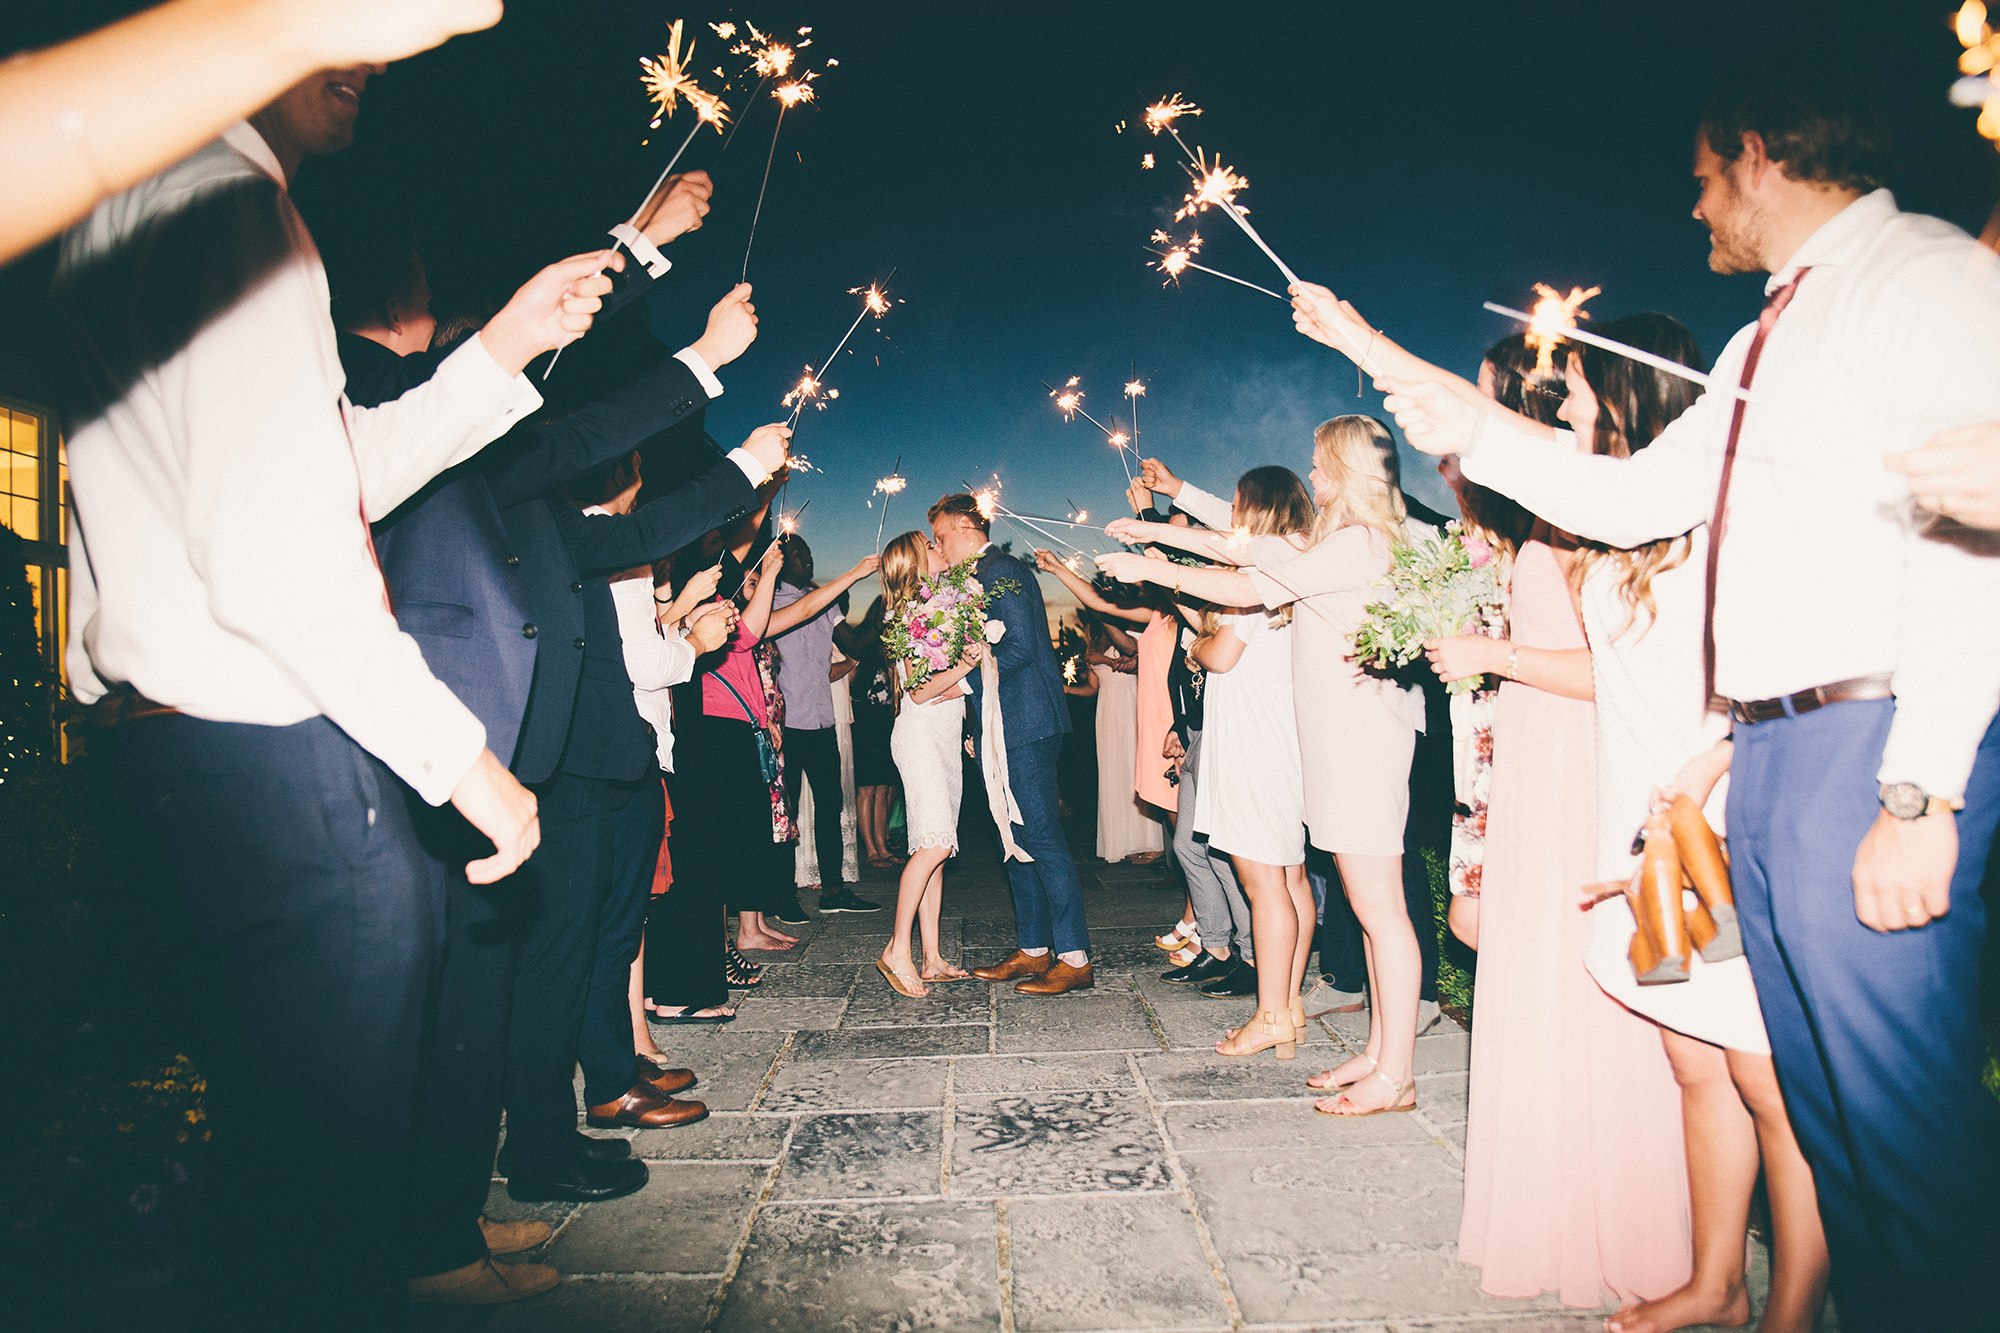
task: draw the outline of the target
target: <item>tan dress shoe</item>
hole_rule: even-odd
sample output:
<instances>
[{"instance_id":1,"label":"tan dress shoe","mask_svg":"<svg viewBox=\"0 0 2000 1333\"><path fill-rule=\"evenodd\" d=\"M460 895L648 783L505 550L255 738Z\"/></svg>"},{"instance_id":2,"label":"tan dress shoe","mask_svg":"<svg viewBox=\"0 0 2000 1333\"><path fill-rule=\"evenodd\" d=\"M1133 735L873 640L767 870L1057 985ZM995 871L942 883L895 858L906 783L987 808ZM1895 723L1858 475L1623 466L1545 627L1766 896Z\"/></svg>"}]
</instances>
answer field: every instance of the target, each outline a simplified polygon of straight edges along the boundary
<instances>
[{"instance_id":1,"label":"tan dress shoe","mask_svg":"<svg viewBox=\"0 0 2000 1333\"><path fill-rule=\"evenodd\" d=\"M408 1280L407 1299L416 1304L475 1305L501 1305L526 1299L552 1289L561 1280L558 1271L549 1265L532 1263L498 1263L488 1257L445 1273Z\"/></svg>"},{"instance_id":2,"label":"tan dress shoe","mask_svg":"<svg viewBox=\"0 0 2000 1333\"><path fill-rule=\"evenodd\" d=\"M645 1128L668 1128L693 1123L708 1117L707 1107L701 1102L667 1097L655 1092L650 1084L643 1082L635 1085L616 1101L588 1107L587 1123L594 1128L626 1127Z\"/></svg>"},{"instance_id":3,"label":"tan dress shoe","mask_svg":"<svg viewBox=\"0 0 2000 1333\"><path fill-rule=\"evenodd\" d=\"M1033 995L1060 995L1075 991L1092 989L1094 985L1093 966L1087 962L1080 968L1058 961L1042 975L1019 982L1014 988L1017 993Z\"/></svg>"},{"instance_id":4,"label":"tan dress shoe","mask_svg":"<svg viewBox=\"0 0 2000 1333\"><path fill-rule=\"evenodd\" d=\"M663 1096L671 1097L692 1088L697 1083L697 1076L690 1070L682 1068L664 1068L644 1078L644 1082Z\"/></svg>"},{"instance_id":5,"label":"tan dress shoe","mask_svg":"<svg viewBox=\"0 0 2000 1333\"><path fill-rule=\"evenodd\" d=\"M993 966L973 969L971 975L976 978L988 981L1009 981L1027 977L1038 977L1050 971L1055 961L1053 951L1031 956L1017 949L1000 963Z\"/></svg>"},{"instance_id":6,"label":"tan dress shoe","mask_svg":"<svg viewBox=\"0 0 2000 1333\"><path fill-rule=\"evenodd\" d=\"M553 1231L548 1223L534 1220L498 1221L481 1215L479 1224L490 1254L496 1256L514 1254L534 1248L546 1242L552 1237Z\"/></svg>"}]
</instances>

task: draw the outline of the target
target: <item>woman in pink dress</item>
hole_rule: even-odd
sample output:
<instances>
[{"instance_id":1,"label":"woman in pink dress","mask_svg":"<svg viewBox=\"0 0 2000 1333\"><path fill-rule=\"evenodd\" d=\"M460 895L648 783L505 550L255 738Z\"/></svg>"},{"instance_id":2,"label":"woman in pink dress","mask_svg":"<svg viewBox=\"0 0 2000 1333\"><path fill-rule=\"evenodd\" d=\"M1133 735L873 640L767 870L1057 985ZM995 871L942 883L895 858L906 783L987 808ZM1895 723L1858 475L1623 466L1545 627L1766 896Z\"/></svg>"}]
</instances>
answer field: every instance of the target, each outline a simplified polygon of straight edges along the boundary
<instances>
[{"instance_id":1,"label":"woman in pink dress","mask_svg":"<svg viewBox=\"0 0 2000 1333\"><path fill-rule=\"evenodd\" d=\"M1516 554L1510 597L1510 639L1468 636L1438 640L1429 649L1433 666L1445 681L1483 674L1502 678L1493 728L1494 754L1481 899L1460 1259L1481 1266L1481 1289L1495 1296L1526 1298L1553 1291L1565 1304L1588 1307L1658 1298L1682 1286L1691 1272L1688 1188L1683 1162L1678 1090L1653 1026L1604 994L1583 965L1589 918L1579 908L1580 888L1595 878L1597 851L1595 726L1590 655L1567 573L1568 540L1543 526Z\"/></svg>"}]
</instances>

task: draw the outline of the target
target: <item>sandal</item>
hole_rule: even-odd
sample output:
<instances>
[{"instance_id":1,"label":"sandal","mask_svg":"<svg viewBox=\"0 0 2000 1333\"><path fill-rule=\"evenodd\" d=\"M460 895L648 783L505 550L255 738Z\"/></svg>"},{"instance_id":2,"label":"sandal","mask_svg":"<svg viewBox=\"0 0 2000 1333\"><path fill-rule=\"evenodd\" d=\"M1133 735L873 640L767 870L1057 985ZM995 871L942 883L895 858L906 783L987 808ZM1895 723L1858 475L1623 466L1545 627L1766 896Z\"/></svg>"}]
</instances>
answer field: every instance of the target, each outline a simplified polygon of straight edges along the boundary
<instances>
[{"instance_id":1,"label":"sandal","mask_svg":"<svg viewBox=\"0 0 2000 1333\"><path fill-rule=\"evenodd\" d=\"M1364 1051L1359 1058L1367 1061L1369 1070L1358 1078L1338 1083L1332 1081L1334 1070L1328 1069L1307 1079L1306 1086L1312 1090L1339 1092L1353 1086L1375 1072L1378 1062Z\"/></svg>"},{"instance_id":2,"label":"sandal","mask_svg":"<svg viewBox=\"0 0 2000 1333\"><path fill-rule=\"evenodd\" d=\"M1188 946L1200 947L1200 939L1198 930L1192 921L1182 920L1167 934L1156 936L1154 944L1163 951L1172 954Z\"/></svg>"},{"instance_id":3,"label":"sandal","mask_svg":"<svg viewBox=\"0 0 2000 1333\"><path fill-rule=\"evenodd\" d=\"M922 981L914 974L891 968L884 960L878 958L875 963L876 969L893 990L906 998L917 999L925 998L928 992Z\"/></svg>"},{"instance_id":4,"label":"sandal","mask_svg":"<svg viewBox=\"0 0 2000 1333\"><path fill-rule=\"evenodd\" d=\"M926 969L920 973L921 978L927 985L973 979L971 973L947 961L939 961L936 973Z\"/></svg>"},{"instance_id":5,"label":"sandal","mask_svg":"<svg viewBox=\"0 0 2000 1333\"><path fill-rule=\"evenodd\" d=\"M732 944L725 945L724 973L727 982L732 988L747 989L760 985L763 978L761 965L751 962Z\"/></svg>"},{"instance_id":6,"label":"sandal","mask_svg":"<svg viewBox=\"0 0 2000 1333\"><path fill-rule=\"evenodd\" d=\"M673 1014L657 1011L649 1012L648 1019L650 1023L666 1025L706 1025L713 1026L725 1024L735 1021L737 1015L733 1012L708 1014L704 1016L701 1012L684 1010L680 1013ZM724 1006L715 1006L719 1009Z\"/></svg>"},{"instance_id":7,"label":"sandal","mask_svg":"<svg viewBox=\"0 0 2000 1333\"><path fill-rule=\"evenodd\" d=\"M1296 1030L1292 1027L1289 1014L1282 1011L1259 1011L1250 1022L1216 1045L1217 1054L1234 1058L1253 1056L1266 1050L1274 1050L1277 1060L1290 1060L1296 1057Z\"/></svg>"},{"instance_id":8,"label":"sandal","mask_svg":"<svg viewBox=\"0 0 2000 1333\"><path fill-rule=\"evenodd\" d=\"M1381 1080L1392 1089L1390 1104L1378 1108L1342 1110L1338 1108L1354 1106L1351 1099L1354 1084L1331 1101L1331 1109L1323 1109L1323 1103L1315 1102L1313 1110L1318 1114L1339 1118L1365 1118L1383 1114L1409 1113L1417 1109L1414 1075L1402 1082L1392 1079L1378 1069L1367 1077ZM1400 1100L1406 1092L1411 1099L1406 1103Z\"/></svg>"}]
</instances>

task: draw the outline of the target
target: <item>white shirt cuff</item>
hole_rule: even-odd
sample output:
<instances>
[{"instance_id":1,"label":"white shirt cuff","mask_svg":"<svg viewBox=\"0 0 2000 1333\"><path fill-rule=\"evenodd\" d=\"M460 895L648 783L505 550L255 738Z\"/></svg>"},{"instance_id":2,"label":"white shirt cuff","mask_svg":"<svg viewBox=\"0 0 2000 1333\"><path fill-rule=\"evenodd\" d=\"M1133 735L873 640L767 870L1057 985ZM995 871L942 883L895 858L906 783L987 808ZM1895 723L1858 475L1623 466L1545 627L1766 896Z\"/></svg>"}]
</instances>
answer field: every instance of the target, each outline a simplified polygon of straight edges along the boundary
<instances>
[{"instance_id":1,"label":"white shirt cuff","mask_svg":"<svg viewBox=\"0 0 2000 1333\"><path fill-rule=\"evenodd\" d=\"M498 365L481 338L476 335L465 339L439 366L433 377L435 382L449 385L475 402L491 402L495 407L498 427L486 438L495 440L519 420L533 413L542 405L543 399L525 373L510 374Z\"/></svg>"},{"instance_id":2,"label":"white shirt cuff","mask_svg":"<svg viewBox=\"0 0 2000 1333\"><path fill-rule=\"evenodd\" d=\"M610 235L625 245L653 278L657 279L671 269L671 263L647 236L629 223L621 223L610 229Z\"/></svg>"},{"instance_id":3,"label":"white shirt cuff","mask_svg":"<svg viewBox=\"0 0 2000 1333\"><path fill-rule=\"evenodd\" d=\"M711 400L718 398L724 394L724 387L702 356L691 347L687 347L676 353L676 359L682 362L694 375Z\"/></svg>"},{"instance_id":4,"label":"white shirt cuff","mask_svg":"<svg viewBox=\"0 0 2000 1333\"><path fill-rule=\"evenodd\" d=\"M741 469L753 488L762 486L771 474L751 453L739 446L728 453L727 458Z\"/></svg>"}]
</instances>

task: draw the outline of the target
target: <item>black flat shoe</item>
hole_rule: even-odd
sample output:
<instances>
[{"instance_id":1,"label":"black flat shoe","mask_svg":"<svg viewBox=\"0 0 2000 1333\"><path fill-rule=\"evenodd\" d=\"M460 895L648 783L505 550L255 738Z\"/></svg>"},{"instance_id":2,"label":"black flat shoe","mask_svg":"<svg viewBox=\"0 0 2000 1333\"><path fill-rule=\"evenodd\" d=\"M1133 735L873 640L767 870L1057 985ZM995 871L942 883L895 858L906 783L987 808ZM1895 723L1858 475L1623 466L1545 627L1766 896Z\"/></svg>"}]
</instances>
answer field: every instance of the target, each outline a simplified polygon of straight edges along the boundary
<instances>
[{"instance_id":1,"label":"black flat shoe","mask_svg":"<svg viewBox=\"0 0 2000 1333\"><path fill-rule=\"evenodd\" d=\"M692 1012L670 1015L649 1010L647 1017L649 1023L660 1025L721 1025L735 1021L736 1014L713 1015L704 1017Z\"/></svg>"},{"instance_id":2,"label":"black flat shoe","mask_svg":"<svg viewBox=\"0 0 2000 1333\"><path fill-rule=\"evenodd\" d=\"M789 897L788 901L781 909L765 913L770 919L781 924L795 926L810 924L810 918L798 901L796 890Z\"/></svg>"},{"instance_id":3,"label":"black flat shoe","mask_svg":"<svg viewBox=\"0 0 2000 1333\"><path fill-rule=\"evenodd\" d=\"M844 887L837 891L826 891L822 893L818 907L822 915L833 913L862 914L876 913L883 910L881 904L863 899Z\"/></svg>"},{"instance_id":4,"label":"black flat shoe","mask_svg":"<svg viewBox=\"0 0 2000 1333\"><path fill-rule=\"evenodd\" d=\"M1240 959L1232 959L1229 971L1197 987L1200 993L1212 997L1240 997L1256 995L1257 990L1257 974L1254 966L1242 963Z\"/></svg>"},{"instance_id":5,"label":"black flat shoe","mask_svg":"<svg viewBox=\"0 0 2000 1333\"><path fill-rule=\"evenodd\" d=\"M621 1161L631 1157L632 1149L630 1140L620 1137L597 1137L577 1132L573 1139L574 1150L579 1160L596 1163ZM503 1145L496 1162L496 1174L505 1177L512 1176L510 1154Z\"/></svg>"},{"instance_id":6,"label":"black flat shoe","mask_svg":"<svg viewBox=\"0 0 2000 1333\"><path fill-rule=\"evenodd\" d=\"M1204 949L1194 961L1184 966L1175 968L1160 974L1160 980L1175 985L1200 985L1224 975L1234 966L1235 958L1219 958Z\"/></svg>"},{"instance_id":7,"label":"black flat shoe","mask_svg":"<svg viewBox=\"0 0 2000 1333\"><path fill-rule=\"evenodd\" d=\"M517 1202L596 1202L630 1195L644 1187L650 1177L644 1161L627 1159L614 1162L581 1162L553 1173L533 1176L509 1176L507 1184L508 1195Z\"/></svg>"}]
</instances>

